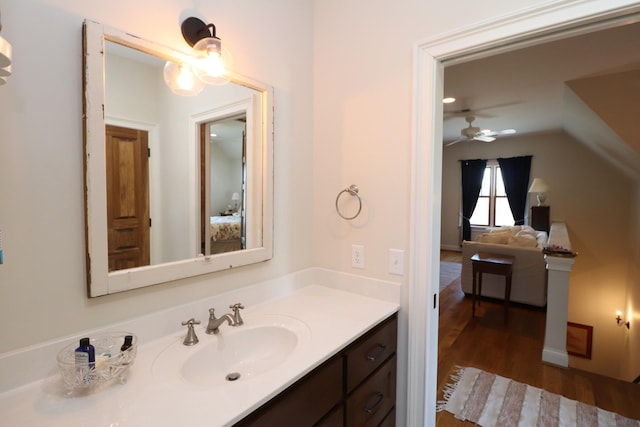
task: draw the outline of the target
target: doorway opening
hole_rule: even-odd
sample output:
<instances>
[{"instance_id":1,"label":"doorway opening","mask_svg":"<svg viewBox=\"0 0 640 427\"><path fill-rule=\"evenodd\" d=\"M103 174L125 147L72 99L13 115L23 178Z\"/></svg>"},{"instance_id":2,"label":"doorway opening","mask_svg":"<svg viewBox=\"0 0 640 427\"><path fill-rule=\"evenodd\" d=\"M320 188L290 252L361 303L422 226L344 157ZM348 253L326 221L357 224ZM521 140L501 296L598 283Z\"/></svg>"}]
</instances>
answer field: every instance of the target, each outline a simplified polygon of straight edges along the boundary
<instances>
[{"instance_id":1,"label":"doorway opening","mask_svg":"<svg viewBox=\"0 0 640 427\"><path fill-rule=\"evenodd\" d=\"M605 1L595 1L585 8L575 4L552 7L548 5L497 20L494 25L478 27L417 44L415 62L414 142L412 155L413 161L412 194L421 196L412 198L411 241L412 259L408 293L412 296L408 300L409 321L408 336L409 365L407 404L407 423L411 425L424 425L433 423L435 416L437 373L438 317L438 271L440 245L442 166L442 103L437 101L443 98L444 64L488 56L503 51L515 49L530 44L566 37L571 33L582 33L592 30L597 26L613 26L640 9L637 5L615 7Z\"/></svg>"}]
</instances>

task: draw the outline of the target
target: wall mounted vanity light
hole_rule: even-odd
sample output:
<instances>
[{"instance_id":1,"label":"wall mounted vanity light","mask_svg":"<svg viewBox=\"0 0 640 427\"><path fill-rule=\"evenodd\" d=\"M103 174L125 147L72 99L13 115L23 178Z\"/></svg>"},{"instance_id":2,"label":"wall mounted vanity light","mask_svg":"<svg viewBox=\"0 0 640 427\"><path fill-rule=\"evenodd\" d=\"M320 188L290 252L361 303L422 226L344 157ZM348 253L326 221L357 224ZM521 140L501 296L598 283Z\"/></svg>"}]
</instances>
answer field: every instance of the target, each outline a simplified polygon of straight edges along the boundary
<instances>
[{"instance_id":1,"label":"wall mounted vanity light","mask_svg":"<svg viewBox=\"0 0 640 427\"><path fill-rule=\"evenodd\" d=\"M616 314L617 314L616 319L618 326L623 326L623 325L627 327L627 329L630 329L630 322L629 320L625 321L621 318L622 313L619 309Z\"/></svg>"},{"instance_id":2,"label":"wall mounted vanity light","mask_svg":"<svg viewBox=\"0 0 640 427\"><path fill-rule=\"evenodd\" d=\"M216 85L223 85L229 82L232 76L233 62L229 49L223 48L221 39L217 37L215 24L206 24L196 17L189 17L181 25L182 34L185 40L193 49L192 60L188 63L178 64L171 62L167 62L164 69L165 82L174 93L185 96L197 95L203 88L203 84Z\"/></svg>"},{"instance_id":3,"label":"wall mounted vanity light","mask_svg":"<svg viewBox=\"0 0 640 427\"><path fill-rule=\"evenodd\" d=\"M11 44L7 40L0 36L0 86L6 83L8 78L11 74L12 50ZM0 16L0 31L2 30L1 15Z\"/></svg>"}]
</instances>

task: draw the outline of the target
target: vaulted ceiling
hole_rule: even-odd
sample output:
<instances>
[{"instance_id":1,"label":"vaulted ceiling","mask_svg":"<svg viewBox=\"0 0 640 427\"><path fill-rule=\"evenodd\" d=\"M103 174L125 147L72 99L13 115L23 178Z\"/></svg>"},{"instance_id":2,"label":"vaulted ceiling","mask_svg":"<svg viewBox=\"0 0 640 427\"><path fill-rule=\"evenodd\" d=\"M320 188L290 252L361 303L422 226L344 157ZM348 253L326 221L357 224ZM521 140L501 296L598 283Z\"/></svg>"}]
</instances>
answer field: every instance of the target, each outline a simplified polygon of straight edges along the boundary
<instances>
[{"instance_id":1,"label":"vaulted ceiling","mask_svg":"<svg viewBox=\"0 0 640 427\"><path fill-rule=\"evenodd\" d=\"M640 118L640 23L633 23L576 37L555 41L446 67L444 83L444 95L456 97L456 103L444 105L444 143L460 138L461 129L469 125L464 118L470 115L475 117L474 126L495 131L506 129L517 129L515 136L540 132L566 131L630 175L640 178L640 127L636 121ZM482 144L476 141L465 142L460 144ZM513 138L514 136L505 135L498 138Z\"/></svg>"}]
</instances>

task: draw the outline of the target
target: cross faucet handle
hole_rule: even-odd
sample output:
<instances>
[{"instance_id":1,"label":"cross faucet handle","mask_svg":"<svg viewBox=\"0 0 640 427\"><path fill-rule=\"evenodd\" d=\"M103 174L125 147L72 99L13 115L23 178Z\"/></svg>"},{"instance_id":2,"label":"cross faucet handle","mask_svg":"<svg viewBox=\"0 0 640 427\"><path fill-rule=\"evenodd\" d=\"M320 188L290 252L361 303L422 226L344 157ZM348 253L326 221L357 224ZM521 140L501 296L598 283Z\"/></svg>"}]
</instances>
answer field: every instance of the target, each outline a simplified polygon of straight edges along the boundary
<instances>
[{"instance_id":1,"label":"cross faucet handle","mask_svg":"<svg viewBox=\"0 0 640 427\"><path fill-rule=\"evenodd\" d=\"M243 320L240 315L240 309L244 309L244 306L240 303L235 303L237 304L230 305L229 308L233 310L233 318L234 322L233 326L239 326L243 324Z\"/></svg>"},{"instance_id":2,"label":"cross faucet handle","mask_svg":"<svg viewBox=\"0 0 640 427\"><path fill-rule=\"evenodd\" d=\"M194 326L200 324L201 322L192 318L181 323L181 324L188 327L187 334L184 339L183 344L189 346L197 344L199 340L195 333Z\"/></svg>"}]
</instances>

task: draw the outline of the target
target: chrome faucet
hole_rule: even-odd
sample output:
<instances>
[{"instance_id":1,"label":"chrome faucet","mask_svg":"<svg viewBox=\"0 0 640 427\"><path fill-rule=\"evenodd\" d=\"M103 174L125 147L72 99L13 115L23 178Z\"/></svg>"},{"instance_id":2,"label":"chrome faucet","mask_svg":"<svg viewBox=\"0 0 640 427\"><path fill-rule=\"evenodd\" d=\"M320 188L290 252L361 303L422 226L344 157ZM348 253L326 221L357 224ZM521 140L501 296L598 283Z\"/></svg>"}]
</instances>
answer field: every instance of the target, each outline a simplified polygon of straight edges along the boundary
<instances>
[{"instance_id":1,"label":"chrome faucet","mask_svg":"<svg viewBox=\"0 0 640 427\"><path fill-rule=\"evenodd\" d=\"M223 324L225 320L228 322L228 325L234 326L234 321L232 315L228 313L224 315L217 319L215 315L215 309L210 307L209 311L210 315L208 324L205 332L208 334L219 334L219 326Z\"/></svg>"}]
</instances>

